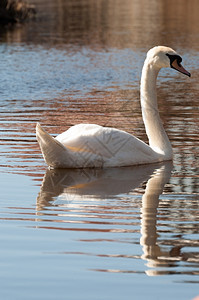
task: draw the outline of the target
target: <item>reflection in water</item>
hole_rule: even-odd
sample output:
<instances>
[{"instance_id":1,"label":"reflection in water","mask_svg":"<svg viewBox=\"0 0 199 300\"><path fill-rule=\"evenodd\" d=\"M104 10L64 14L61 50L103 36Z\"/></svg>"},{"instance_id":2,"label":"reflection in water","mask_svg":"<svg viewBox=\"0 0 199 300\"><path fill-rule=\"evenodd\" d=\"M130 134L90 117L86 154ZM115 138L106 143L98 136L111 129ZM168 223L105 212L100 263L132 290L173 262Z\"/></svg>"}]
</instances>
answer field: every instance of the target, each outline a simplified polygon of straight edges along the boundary
<instances>
[{"instance_id":1,"label":"reflection in water","mask_svg":"<svg viewBox=\"0 0 199 300\"><path fill-rule=\"evenodd\" d=\"M148 261L147 265L149 268L166 267L170 267L175 264L175 259L172 263L171 256L179 256L180 247L176 247L169 251L168 252L161 249L157 242L158 237L157 228L157 213L159 202L159 196L163 191L165 184L169 181L171 174L172 166L171 164L167 164L162 167L158 169L152 177L148 181L146 187L145 192L142 198L141 221L141 238L140 243L143 247L143 252L142 258ZM148 270L147 273L149 275L153 275L164 274L165 272L154 270Z\"/></svg>"},{"instance_id":2,"label":"reflection in water","mask_svg":"<svg viewBox=\"0 0 199 300\"><path fill-rule=\"evenodd\" d=\"M193 247L198 244L190 241L183 239L183 230L177 236L175 240L172 240L172 228L168 227L167 231L168 235L164 236L158 229L157 222L158 218L162 223L165 217L158 216L159 197L162 193L165 185L169 181L173 166L171 162L167 162L161 164L123 168L98 169L56 170L47 170L37 200L37 217L42 221L42 216L49 212L49 206L54 205L54 212L57 216L59 223L68 223L71 221L64 218L67 212L74 213L77 218L78 214L75 209L79 208L79 221L76 223L89 224L90 228L78 228L79 231L83 230L94 231L93 227L96 223L103 225L111 224L115 227L109 230L99 228L98 231L103 232L123 232L136 233L136 230L132 230L133 223L127 223L131 213L130 206L126 207L125 215L121 216L121 211L115 212L116 208L121 210L124 193L131 193L133 189L140 187L146 181L148 181L142 198L141 213L141 236L140 243L143 249L142 259L147 260L147 266L146 275L177 274L178 271L174 269L179 261L189 262L193 264L199 261L198 255L194 252L182 252L182 247ZM96 256L113 257L138 258L134 255L128 256L121 253L115 255L106 254L95 254ZM102 199L109 199L113 196L118 198L117 205L110 202L106 207ZM97 269L95 270L106 272L134 272L139 273L139 271L131 271L107 269ZM75 229L62 227L57 228L52 226L46 227L40 225L41 228L71 230ZM95 255L91 253L77 252L63 252L66 254ZM127 230L115 228L119 225L131 225L131 228ZM108 211L109 219L114 212L112 220L107 222L104 218ZM88 202L95 206L95 211L84 207L89 207ZM90 218L98 218L98 221L91 221ZM197 274L199 273L190 271L189 274ZM88 220L83 220L86 214ZM101 206L102 213L99 212ZM139 216L136 216L137 221ZM56 220L51 221L56 223ZM101 205L99 201L102 201Z\"/></svg>"},{"instance_id":3,"label":"reflection in water","mask_svg":"<svg viewBox=\"0 0 199 300\"><path fill-rule=\"evenodd\" d=\"M141 219L141 238L140 243L143 247L143 252L142 258L147 259L148 263L148 267L154 267L163 266L159 258L162 256L161 249L157 242L158 233L157 232L157 211L159 203L159 195L163 192L164 186L169 180L171 175L172 166L171 164L167 164L156 171L154 175L148 180L146 187L145 192L142 198ZM149 271L147 272L149 275L154 274ZM169 267L169 263L167 266Z\"/></svg>"},{"instance_id":4,"label":"reflection in water","mask_svg":"<svg viewBox=\"0 0 199 300\"><path fill-rule=\"evenodd\" d=\"M182 261L198 263L199 261L199 255L195 252L183 253L182 248L186 246L193 247L195 246L194 240L186 245L182 240L182 234L178 236L175 241L163 241L160 245L158 242L158 238L159 236L157 228L157 218L159 201L159 197L163 191L165 185L169 180L171 176L171 172L172 168L171 164L167 164L162 167L156 170L154 174L148 181L146 187L145 192L142 198L141 221L141 237L140 242L143 247L143 253L142 258L147 260L147 265L150 269L146 271L147 275L151 276L167 274L171 274L175 272L156 268L170 268L175 267L177 262ZM170 244L171 248L168 249L163 247L161 244Z\"/></svg>"},{"instance_id":5,"label":"reflection in water","mask_svg":"<svg viewBox=\"0 0 199 300\"><path fill-rule=\"evenodd\" d=\"M70 200L78 197L78 198L83 200L87 198L90 199L103 199L111 196L129 192L139 186L143 181L148 180L157 165L151 164L149 165L119 168L95 169L96 168L86 169L48 169L45 174L40 193L37 199L37 210L42 210L46 206L50 205L50 201L55 200L52 198L62 195L62 199Z\"/></svg>"},{"instance_id":6,"label":"reflection in water","mask_svg":"<svg viewBox=\"0 0 199 300\"><path fill-rule=\"evenodd\" d=\"M73 0L61 0L57 1L53 0L46 1L36 0L32 0L38 10L38 16L37 21L20 28L15 28L12 33L9 31L3 34L1 40L8 42L22 42L46 44L58 47L64 44L83 45L88 45L93 48L126 47L151 48L152 45L159 44L163 44L170 45L171 47L184 44L185 48L190 47L198 49L198 43L197 39L198 29L198 13L199 5L198 1L194 1L178 0L175 5L177 9L173 9L173 0L155 0L151 1L145 0L126 0L122 1L108 0L100 0L96 1L90 0L75 0L75 4Z\"/></svg>"}]
</instances>

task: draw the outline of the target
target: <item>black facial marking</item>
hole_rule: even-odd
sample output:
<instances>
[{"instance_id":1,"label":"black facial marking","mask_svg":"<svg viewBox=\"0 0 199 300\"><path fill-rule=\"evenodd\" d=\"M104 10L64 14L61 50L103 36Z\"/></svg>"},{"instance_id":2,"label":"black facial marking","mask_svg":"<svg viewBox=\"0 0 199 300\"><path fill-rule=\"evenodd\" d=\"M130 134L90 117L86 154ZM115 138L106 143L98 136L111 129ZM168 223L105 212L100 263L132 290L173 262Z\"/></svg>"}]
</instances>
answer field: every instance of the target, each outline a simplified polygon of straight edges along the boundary
<instances>
[{"instance_id":1,"label":"black facial marking","mask_svg":"<svg viewBox=\"0 0 199 300\"><path fill-rule=\"evenodd\" d=\"M172 54L174 55L170 54L167 53L166 55L168 56L170 60L170 65L172 69L172 62L173 64L174 60L178 60L177 61L178 66L181 66L182 58L178 55Z\"/></svg>"}]
</instances>

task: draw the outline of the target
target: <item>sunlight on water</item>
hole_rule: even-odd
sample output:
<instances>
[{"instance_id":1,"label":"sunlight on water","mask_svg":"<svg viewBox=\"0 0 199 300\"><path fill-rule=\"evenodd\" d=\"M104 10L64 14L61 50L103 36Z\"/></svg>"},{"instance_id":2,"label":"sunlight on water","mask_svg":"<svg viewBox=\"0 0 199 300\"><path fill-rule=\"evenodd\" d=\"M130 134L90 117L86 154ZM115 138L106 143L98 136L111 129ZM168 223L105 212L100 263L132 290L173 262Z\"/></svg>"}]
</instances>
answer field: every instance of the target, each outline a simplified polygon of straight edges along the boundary
<instances>
[{"instance_id":1,"label":"sunlight on water","mask_svg":"<svg viewBox=\"0 0 199 300\"><path fill-rule=\"evenodd\" d=\"M199 150L198 127L198 75L199 48L198 39L198 2L182 0L175 13L171 1L123 1L59 1L33 0L38 9L38 18L25 24L0 29L1 80L0 101L0 173L1 189L0 216L1 228L0 293L1 299L101 299L192 299L198 294L199 272L199 233L198 201L199 187L198 156ZM64 131L72 125L80 123L94 123L126 130L146 142L147 140L140 110L139 89L141 70L146 51L156 44L165 44L176 49L183 58L183 65L193 74L190 80L170 69L161 71L158 80L158 100L161 118L171 141L174 153L174 161L155 165L105 169L47 170L35 138L35 126L38 121L54 136Z\"/></svg>"}]
</instances>

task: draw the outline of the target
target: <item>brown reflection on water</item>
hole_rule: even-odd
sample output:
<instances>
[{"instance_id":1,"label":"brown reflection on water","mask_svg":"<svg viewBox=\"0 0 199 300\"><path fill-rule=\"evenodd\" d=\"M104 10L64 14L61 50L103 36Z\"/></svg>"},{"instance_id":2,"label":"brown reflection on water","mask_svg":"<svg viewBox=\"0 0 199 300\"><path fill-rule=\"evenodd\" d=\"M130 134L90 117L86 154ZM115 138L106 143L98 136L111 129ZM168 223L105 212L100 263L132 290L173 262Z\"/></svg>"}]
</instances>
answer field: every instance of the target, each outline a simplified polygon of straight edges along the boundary
<instances>
[{"instance_id":1,"label":"brown reflection on water","mask_svg":"<svg viewBox=\"0 0 199 300\"><path fill-rule=\"evenodd\" d=\"M118 87L117 90L109 92L105 91L92 91L80 97L77 95L74 99L74 93L72 97L65 95L60 99L55 100L50 107L51 112L45 110L41 112L40 118L44 125L46 124L51 132L56 131L57 134L65 131L69 127L81 123L93 123L110 127L119 127L124 130L129 130L132 134L137 128L139 132L138 123L142 123L141 110L140 112L139 94L137 91L129 90L120 90ZM52 128L54 124L57 128Z\"/></svg>"},{"instance_id":2,"label":"brown reflection on water","mask_svg":"<svg viewBox=\"0 0 199 300\"><path fill-rule=\"evenodd\" d=\"M146 49L156 44L166 44L175 47L183 46L185 48L198 49L198 32L199 22L198 18L199 4L197 0L181 0L175 1L175 6L172 0L154 0L150 1L146 0L105 0L96 1L92 0L77 0L59 1L51 0L47 1L33 0L32 2L37 6L38 12L37 20L20 27L4 32L2 40L8 42L17 42L44 43L49 45L56 46L63 44L88 45L95 48L108 47L117 47L121 48L126 47Z\"/></svg>"}]
</instances>

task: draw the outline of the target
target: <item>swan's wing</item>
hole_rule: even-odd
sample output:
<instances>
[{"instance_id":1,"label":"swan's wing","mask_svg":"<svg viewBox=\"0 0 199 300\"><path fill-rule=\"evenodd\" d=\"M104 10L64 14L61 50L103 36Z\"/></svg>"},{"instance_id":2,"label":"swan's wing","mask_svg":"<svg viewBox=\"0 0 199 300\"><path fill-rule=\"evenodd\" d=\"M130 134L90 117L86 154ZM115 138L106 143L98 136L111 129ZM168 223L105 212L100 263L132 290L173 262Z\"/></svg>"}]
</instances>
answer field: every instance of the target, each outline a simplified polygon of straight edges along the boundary
<instances>
[{"instance_id":1,"label":"swan's wing","mask_svg":"<svg viewBox=\"0 0 199 300\"><path fill-rule=\"evenodd\" d=\"M50 167L57 168L73 168L96 167L114 167L135 165L148 163L159 162L160 158L148 145L135 137L123 131L111 128L90 124L81 124L71 127L70 129L54 138L47 133L39 124L37 124L36 135L43 155L46 162Z\"/></svg>"},{"instance_id":2,"label":"swan's wing","mask_svg":"<svg viewBox=\"0 0 199 300\"><path fill-rule=\"evenodd\" d=\"M53 168L72 168L95 167L102 167L102 160L97 151L93 149L92 152L90 146L92 138L91 139L91 134L88 134L88 129L87 131L83 125L83 129L80 125L77 135L77 128L73 128L54 138L50 135L43 129L39 123L38 123L36 127L36 136L42 153L45 161L47 165Z\"/></svg>"},{"instance_id":3,"label":"swan's wing","mask_svg":"<svg viewBox=\"0 0 199 300\"><path fill-rule=\"evenodd\" d=\"M56 140L62 144L75 155L79 154L84 162L83 161L84 166L123 166L147 163L152 162L158 162L157 154L146 144L134 136L123 131L112 128L99 126L94 124L80 124L70 128L70 129L56 137ZM99 165L94 165L97 163Z\"/></svg>"}]
</instances>

